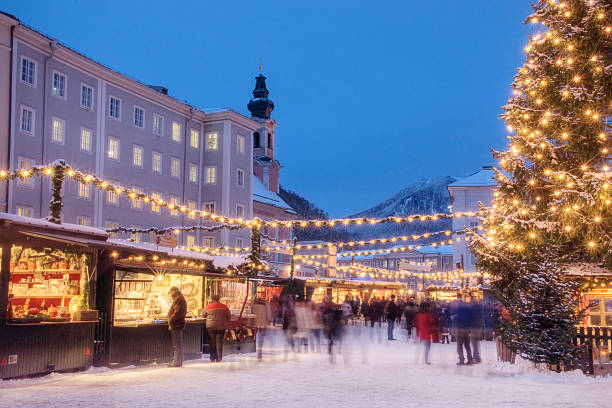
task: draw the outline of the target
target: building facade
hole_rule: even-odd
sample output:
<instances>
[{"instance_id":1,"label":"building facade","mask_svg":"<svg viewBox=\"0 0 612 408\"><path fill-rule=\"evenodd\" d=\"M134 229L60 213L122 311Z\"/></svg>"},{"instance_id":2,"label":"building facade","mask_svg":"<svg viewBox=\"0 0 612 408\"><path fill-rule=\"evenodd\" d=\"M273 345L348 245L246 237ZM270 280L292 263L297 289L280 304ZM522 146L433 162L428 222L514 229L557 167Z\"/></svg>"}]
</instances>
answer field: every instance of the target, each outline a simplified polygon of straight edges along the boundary
<instances>
[{"instance_id":1,"label":"building facade","mask_svg":"<svg viewBox=\"0 0 612 408\"><path fill-rule=\"evenodd\" d=\"M494 193L496 186L494 179L495 174L493 168L489 166L484 166L481 170L467 177L458 180L448 186L453 212L475 212L479 210L481 202L484 206L490 206L492 202ZM466 273L471 273L476 272L476 259L474 255L468 248L465 241L463 240L453 245L453 262L462 266ZM454 217L452 220L453 231L460 231L466 228L473 228L478 227L480 223L476 217Z\"/></svg>"},{"instance_id":2,"label":"building facade","mask_svg":"<svg viewBox=\"0 0 612 408\"><path fill-rule=\"evenodd\" d=\"M15 17L0 13L0 160L0 167L9 169L26 168L63 159L74 168L168 202L229 217L247 219L265 214L267 219L285 219L293 210L283 202L276 206L258 201L254 208L253 183L254 165L264 156L272 159L272 171L257 169L266 188L274 194L278 194L278 162L274 160L273 148L275 121L253 110L250 118L230 109L199 109L169 96L166 88L147 85L119 73L22 24ZM67 180L64 185L63 221L105 228L122 227L158 227L204 225L208 223L188 214L153 205ZM51 193L50 180L46 177L0 183L0 210L37 218L47 217ZM250 246L250 230L179 233L179 245L198 245L210 247L231 246ZM120 238L150 241L155 237L139 234L121 234ZM261 75L256 78L256 91L262 81L265 90L265 78ZM277 233L280 238L291 237L289 229ZM262 151L262 134L266 135Z\"/></svg>"}]
</instances>

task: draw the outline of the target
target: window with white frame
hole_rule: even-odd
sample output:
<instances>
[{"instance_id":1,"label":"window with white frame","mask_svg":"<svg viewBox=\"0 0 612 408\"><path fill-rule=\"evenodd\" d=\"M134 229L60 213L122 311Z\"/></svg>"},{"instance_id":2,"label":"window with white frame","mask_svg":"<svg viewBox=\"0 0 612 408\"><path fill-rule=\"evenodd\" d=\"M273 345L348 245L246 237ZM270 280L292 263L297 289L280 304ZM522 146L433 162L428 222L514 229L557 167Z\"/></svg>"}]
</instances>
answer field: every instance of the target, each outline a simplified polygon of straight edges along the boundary
<instances>
[{"instance_id":1,"label":"window with white frame","mask_svg":"<svg viewBox=\"0 0 612 408\"><path fill-rule=\"evenodd\" d=\"M81 86L81 91L80 106L88 110L92 110L93 108L93 95L94 91L93 87L90 86L82 83Z\"/></svg>"},{"instance_id":2,"label":"window with white frame","mask_svg":"<svg viewBox=\"0 0 612 408\"><path fill-rule=\"evenodd\" d=\"M138 127L139 128L144 128L144 119L145 113L144 109L138 106L134 106L134 126Z\"/></svg>"},{"instance_id":3,"label":"window with white frame","mask_svg":"<svg viewBox=\"0 0 612 408\"><path fill-rule=\"evenodd\" d=\"M119 160L120 154L120 148L119 139L118 139L114 137L109 137L108 154L107 154L109 159L118 160Z\"/></svg>"},{"instance_id":4,"label":"window with white frame","mask_svg":"<svg viewBox=\"0 0 612 408\"><path fill-rule=\"evenodd\" d=\"M170 205L171 203L174 207L175 208L170 210L170 214L173 216L178 216L179 214L179 209L178 211L179 203L179 198L175 196L171 196L170 201Z\"/></svg>"},{"instance_id":5,"label":"window with white frame","mask_svg":"<svg viewBox=\"0 0 612 408\"><path fill-rule=\"evenodd\" d=\"M121 101L118 97L110 96L109 101L109 116L116 119L120 120L121 118Z\"/></svg>"},{"instance_id":6,"label":"window with white frame","mask_svg":"<svg viewBox=\"0 0 612 408\"><path fill-rule=\"evenodd\" d=\"M65 136L65 121L62 119L53 116L52 121L52 142L60 144L64 144Z\"/></svg>"},{"instance_id":7,"label":"window with white frame","mask_svg":"<svg viewBox=\"0 0 612 408\"><path fill-rule=\"evenodd\" d=\"M162 116L157 114L153 114L153 133L158 136L163 136L163 118Z\"/></svg>"},{"instance_id":8,"label":"window with white frame","mask_svg":"<svg viewBox=\"0 0 612 408\"><path fill-rule=\"evenodd\" d=\"M196 240L194 235L192 234L187 234L187 247L191 247L195 246L195 244Z\"/></svg>"},{"instance_id":9,"label":"window with white frame","mask_svg":"<svg viewBox=\"0 0 612 408\"><path fill-rule=\"evenodd\" d=\"M25 157L18 157L18 167L21 169L28 170L32 168L35 164L35 160ZM31 176L23 177L20 176L17 180L18 180L18 185L26 187L34 187L34 180Z\"/></svg>"},{"instance_id":10,"label":"window with white frame","mask_svg":"<svg viewBox=\"0 0 612 408\"><path fill-rule=\"evenodd\" d=\"M194 129L190 129L190 146L195 149L198 149L199 147L199 139L200 133L199 131Z\"/></svg>"},{"instance_id":11,"label":"window with white frame","mask_svg":"<svg viewBox=\"0 0 612 408\"><path fill-rule=\"evenodd\" d=\"M36 87L36 73L37 75L36 69L37 63L33 60L26 57L22 56L21 63L21 81Z\"/></svg>"},{"instance_id":12,"label":"window with white frame","mask_svg":"<svg viewBox=\"0 0 612 408\"><path fill-rule=\"evenodd\" d=\"M91 153L92 149L92 130L87 128L81 128L80 146L80 150L89 153Z\"/></svg>"},{"instance_id":13,"label":"window with white frame","mask_svg":"<svg viewBox=\"0 0 612 408\"><path fill-rule=\"evenodd\" d=\"M237 169L236 180L236 185L239 187L244 187L244 186L245 176L244 178L245 173L244 170L240 169Z\"/></svg>"},{"instance_id":14,"label":"window with white frame","mask_svg":"<svg viewBox=\"0 0 612 408\"><path fill-rule=\"evenodd\" d=\"M109 230L110 229L114 229L118 227L118 223L116 222L110 221L106 221L105 224L105 229ZM116 233L114 232L108 232L109 238L113 239L116 238Z\"/></svg>"},{"instance_id":15,"label":"window with white frame","mask_svg":"<svg viewBox=\"0 0 612 408\"><path fill-rule=\"evenodd\" d=\"M205 180L206 184L216 184L216 167L206 167L205 178L206 176Z\"/></svg>"},{"instance_id":16,"label":"window with white frame","mask_svg":"<svg viewBox=\"0 0 612 408\"><path fill-rule=\"evenodd\" d=\"M180 178L180 159L173 157L171 159L171 177L178 178Z\"/></svg>"},{"instance_id":17,"label":"window with white frame","mask_svg":"<svg viewBox=\"0 0 612 408\"><path fill-rule=\"evenodd\" d=\"M142 168L143 166L143 154L144 150L142 146L137 145L133 145L133 166Z\"/></svg>"},{"instance_id":18,"label":"window with white frame","mask_svg":"<svg viewBox=\"0 0 612 408\"><path fill-rule=\"evenodd\" d=\"M207 138L206 149L209 150L217 150L218 148L218 135L216 132L212 132L207 134Z\"/></svg>"},{"instance_id":19,"label":"window with white frame","mask_svg":"<svg viewBox=\"0 0 612 408\"><path fill-rule=\"evenodd\" d=\"M113 206L118 206L119 204L119 195L115 189L110 188L107 190L106 197L106 203Z\"/></svg>"},{"instance_id":20,"label":"window with white frame","mask_svg":"<svg viewBox=\"0 0 612 408\"><path fill-rule=\"evenodd\" d=\"M245 137L240 135L237 136L236 145L236 149L237 153L242 154L246 153L245 152Z\"/></svg>"},{"instance_id":21,"label":"window with white frame","mask_svg":"<svg viewBox=\"0 0 612 408\"><path fill-rule=\"evenodd\" d=\"M142 199L138 198L138 194L142 194L144 191L144 189L140 187L135 186L133 187L132 188L132 192L136 194L131 199L131 205L132 209L142 210L143 205L142 204Z\"/></svg>"},{"instance_id":22,"label":"window with white frame","mask_svg":"<svg viewBox=\"0 0 612 408\"><path fill-rule=\"evenodd\" d=\"M188 200L188 211L189 209L188 217L191 219L195 219L195 210L197 210L197 203L193 200Z\"/></svg>"},{"instance_id":23,"label":"window with white frame","mask_svg":"<svg viewBox=\"0 0 612 408\"><path fill-rule=\"evenodd\" d=\"M238 204L236 204L236 217L239 218L244 218L245 209L244 205Z\"/></svg>"},{"instance_id":24,"label":"window with white frame","mask_svg":"<svg viewBox=\"0 0 612 408\"><path fill-rule=\"evenodd\" d=\"M189 181L193 183L197 183L198 181L198 165L194 164L195 163L190 163L189 166Z\"/></svg>"},{"instance_id":25,"label":"window with white frame","mask_svg":"<svg viewBox=\"0 0 612 408\"><path fill-rule=\"evenodd\" d=\"M162 172L162 153L154 151L152 153L152 171L156 173L161 174Z\"/></svg>"},{"instance_id":26,"label":"window with white frame","mask_svg":"<svg viewBox=\"0 0 612 408\"><path fill-rule=\"evenodd\" d=\"M78 193L78 197L82 199L89 199L90 197L90 184L86 183L79 182Z\"/></svg>"},{"instance_id":27,"label":"window with white frame","mask_svg":"<svg viewBox=\"0 0 612 408\"><path fill-rule=\"evenodd\" d=\"M86 216L77 216L77 224L83 226L91 226L91 218Z\"/></svg>"},{"instance_id":28,"label":"window with white frame","mask_svg":"<svg viewBox=\"0 0 612 408\"><path fill-rule=\"evenodd\" d=\"M33 213L33 211L32 207L17 205L16 208L16 214L20 216L27 217L32 217Z\"/></svg>"},{"instance_id":29,"label":"window with white frame","mask_svg":"<svg viewBox=\"0 0 612 408\"><path fill-rule=\"evenodd\" d=\"M241 237L236 237L236 247L239 248L244 248L244 239Z\"/></svg>"},{"instance_id":30,"label":"window with white frame","mask_svg":"<svg viewBox=\"0 0 612 408\"><path fill-rule=\"evenodd\" d=\"M66 91L67 77L63 74L55 71L53 72L52 91L53 95L61 98L66 99Z\"/></svg>"},{"instance_id":31,"label":"window with white frame","mask_svg":"<svg viewBox=\"0 0 612 408\"><path fill-rule=\"evenodd\" d=\"M214 237L210 236L205 236L207 237L203 237L202 242L203 246L209 248L213 248L214 246Z\"/></svg>"},{"instance_id":32,"label":"window with white frame","mask_svg":"<svg viewBox=\"0 0 612 408\"><path fill-rule=\"evenodd\" d=\"M173 121L172 124L172 140L176 142L181 142L181 137L182 127L180 123Z\"/></svg>"},{"instance_id":33,"label":"window with white frame","mask_svg":"<svg viewBox=\"0 0 612 408\"><path fill-rule=\"evenodd\" d=\"M32 135L34 134L35 116L35 112L33 108L21 105L20 132L26 133Z\"/></svg>"},{"instance_id":34,"label":"window with white frame","mask_svg":"<svg viewBox=\"0 0 612 408\"><path fill-rule=\"evenodd\" d=\"M216 208L216 203L214 202L207 202L205 203L204 204L203 209L206 213L211 214L215 214Z\"/></svg>"},{"instance_id":35,"label":"window with white frame","mask_svg":"<svg viewBox=\"0 0 612 408\"><path fill-rule=\"evenodd\" d=\"M152 192L151 195L151 211L155 213L160 213L160 207L158 203L159 200L161 200L161 194L157 192Z\"/></svg>"}]
</instances>

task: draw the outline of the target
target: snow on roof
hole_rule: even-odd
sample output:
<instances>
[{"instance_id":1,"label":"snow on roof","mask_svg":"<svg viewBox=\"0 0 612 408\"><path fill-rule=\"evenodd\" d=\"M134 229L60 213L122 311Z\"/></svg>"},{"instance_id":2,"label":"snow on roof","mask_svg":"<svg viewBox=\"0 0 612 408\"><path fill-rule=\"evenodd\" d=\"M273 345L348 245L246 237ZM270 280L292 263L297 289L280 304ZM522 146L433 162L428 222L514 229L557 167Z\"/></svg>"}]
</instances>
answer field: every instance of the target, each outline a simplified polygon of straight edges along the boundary
<instances>
[{"instance_id":1,"label":"snow on roof","mask_svg":"<svg viewBox=\"0 0 612 408\"><path fill-rule=\"evenodd\" d=\"M422 246L419 248L415 248L415 250L419 252L424 254L428 254L437 253L446 255L451 254L453 254L453 246L451 245L438 245L434 247L430 245L426 246Z\"/></svg>"},{"instance_id":2,"label":"snow on roof","mask_svg":"<svg viewBox=\"0 0 612 408\"><path fill-rule=\"evenodd\" d=\"M40 219L21 216L14 214L4 213L0 213L0 222L10 222L38 228L46 228L53 231L59 231L77 233L81 234L94 235L104 240L107 238L107 234L104 230L92 227L66 223L58 224L52 223L44 219Z\"/></svg>"},{"instance_id":3,"label":"snow on roof","mask_svg":"<svg viewBox=\"0 0 612 408\"><path fill-rule=\"evenodd\" d=\"M571 276L596 277L599 276L612 276L612 269L605 268L604 266L592 263L576 263L566 266L563 271L566 275Z\"/></svg>"},{"instance_id":4,"label":"snow on roof","mask_svg":"<svg viewBox=\"0 0 612 408\"><path fill-rule=\"evenodd\" d=\"M230 111L233 110L227 107L217 108L219 107L209 107L207 108L201 108L202 111L207 114L217 113L226 111Z\"/></svg>"},{"instance_id":5,"label":"snow on roof","mask_svg":"<svg viewBox=\"0 0 612 408\"><path fill-rule=\"evenodd\" d=\"M354 257L355 260L372 260L374 259L374 255L359 255ZM345 256L341 254L340 253L338 257L337 255L337 260L340 261L345 261L349 260L349 261L353 259L352 256Z\"/></svg>"},{"instance_id":6,"label":"snow on roof","mask_svg":"<svg viewBox=\"0 0 612 408\"><path fill-rule=\"evenodd\" d=\"M291 213L296 213L294 209L288 204L279 196L275 193L267 189L265 186L257 176L253 174L252 177L252 181L253 191L252 195L253 200L259 202L281 208Z\"/></svg>"},{"instance_id":7,"label":"snow on roof","mask_svg":"<svg viewBox=\"0 0 612 408\"><path fill-rule=\"evenodd\" d=\"M109 239L108 242L126 248L139 249L165 253L168 257L176 256L176 257L196 259L206 261L211 261L215 267L223 268L227 268L230 266L238 266L245 263L250 262L248 255L226 256L215 256L179 248L169 248L150 243L142 242L133 242L117 239Z\"/></svg>"},{"instance_id":8,"label":"snow on roof","mask_svg":"<svg viewBox=\"0 0 612 408\"><path fill-rule=\"evenodd\" d=\"M489 167L484 167L484 168L475 173L474 173L467 177L459 179L448 186L449 188L456 187L488 186L495 186L496 184L494 180L495 173L493 169Z\"/></svg>"}]
</instances>

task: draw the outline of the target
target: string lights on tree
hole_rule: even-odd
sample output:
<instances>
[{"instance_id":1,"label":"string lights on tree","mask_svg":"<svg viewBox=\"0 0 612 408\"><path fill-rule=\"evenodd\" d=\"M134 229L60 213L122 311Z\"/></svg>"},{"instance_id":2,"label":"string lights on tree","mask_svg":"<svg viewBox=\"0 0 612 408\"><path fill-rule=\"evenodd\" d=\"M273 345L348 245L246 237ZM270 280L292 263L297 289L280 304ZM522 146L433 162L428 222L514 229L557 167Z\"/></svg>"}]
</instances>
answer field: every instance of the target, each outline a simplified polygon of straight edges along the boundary
<instances>
[{"instance_id":1,"label":"string lights on tree","mask_svg":"<svg viewBox=\"0 0 612 408\"><path fill-rule=\"evenodd\" d=\"M504 342L511 348L534 362L559 363L576 355L576 349L570 341L576 326L580 322L579 299L572 297L578 283L566 280L563 271L567 266L580 261L612 265L612 202L610 174L610 115L612 111L612 33L611 22L612 6L609 1L581 0L564 1L538 0L527 22L533 24L534 32L525 48L525 60L514 79L511 96L502 116L510 133L508 149L494 153L499 160L499 167L496 171L497 189L492 205L481 218L484 228L484 235L472 234L471 249L478 255L478 266L493 276L493 287L511 314L503 335Z\"/></svg>"}]
</instances>

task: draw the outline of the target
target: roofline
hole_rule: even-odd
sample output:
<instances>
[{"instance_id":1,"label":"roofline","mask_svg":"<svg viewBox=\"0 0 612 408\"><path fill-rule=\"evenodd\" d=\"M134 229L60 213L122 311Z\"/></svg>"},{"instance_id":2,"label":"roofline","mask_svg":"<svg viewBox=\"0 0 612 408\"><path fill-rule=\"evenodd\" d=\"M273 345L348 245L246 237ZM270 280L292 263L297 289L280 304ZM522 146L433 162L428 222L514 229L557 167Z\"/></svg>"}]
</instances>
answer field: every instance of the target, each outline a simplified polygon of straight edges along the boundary
<instances>
[{"instance_id":1,"label":"roofline","mask_svg":"<svg viewBox=\"0 0 612 408\"><path fill-rule=\"evenodd\" d=\"M154 90L148 85L111 68L58 41L57 46L52 56L69 64L78 61L80 67L91 74L99 77L115 86L123 87L137 94L150 99L185 116L204 122L220 120L231 120L251 130L257 129L260 125L254 120L234 110L229 109L224 111L207 114L204 110L173 97ZM15 38L25 42L47 56L51 56L50 43L56 40L25 24L15 17L0 11L0 19L11 18L15 28L14 32Z\"/></svg>"}]
</instances>

